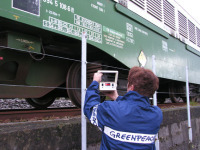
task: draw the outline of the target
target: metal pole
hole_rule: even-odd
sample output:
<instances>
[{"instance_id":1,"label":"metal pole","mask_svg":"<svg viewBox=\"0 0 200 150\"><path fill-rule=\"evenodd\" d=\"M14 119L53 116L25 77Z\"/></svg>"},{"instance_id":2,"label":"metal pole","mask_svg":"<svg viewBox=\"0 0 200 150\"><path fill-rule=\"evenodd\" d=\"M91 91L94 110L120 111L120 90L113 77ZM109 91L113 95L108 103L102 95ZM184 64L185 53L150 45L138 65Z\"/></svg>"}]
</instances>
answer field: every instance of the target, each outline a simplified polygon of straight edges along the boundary
<instances>
[{"instance_id":1,"label":"metal pole","mask_svg":"<svg viewBox=\"0 0 200 150\"><path fill-rule=\"evenodd\" d=\"M86 91L86 68L87 60L86 62L87 46L87 39L86 35L87 36L85 32L83 32L82 37L82 48L81 69L81 129L82 145L81 143L82 147L82 150L86 150L87 148L87 142L86 125L86 118L84 114L83 108L84 108L85 97Z\"/></svg>"},{"instance_id":2,"label":"metal pole","mask_svg":"<svg viewBox=\"0 0 200 150\"><path fill-rule=\"evenodd\" d=\"M156 71L155 60L155 55L152 55L152 70L155 75L156 75ZM153 96L153 105L156 106L157 106L157 92L156 90Z\"/></svg>"},{"instance_id":3,"label":"metal pole","mask_svg":"<svg viewBox=\"0 0 200 150\"><path fill-rule=\"evenodd\" d=\"M190 110L190 106L189 91L189 85L188 72L188 68L186 65L186 88L187 102L187 111L188 123L188 127L189 139L189 143L193 142L192 141L192 132L191 119Z\"/></svg>"},{"instance_id":4,"label":"metal pole","mask_svg":"<svg viewBox=\"0 0 200 150\"><path fill-rule=\"evenodd\" d=\"M155 75L156 75L156 70L155 59L155 55L152 55L152 70ZM157 106L157 92L156 90L153 96L153 105L156 106ZM156 138L155 144L156 150L159 150L159 140L158 135L157 133Z\"/></svg>"}]
</instances>

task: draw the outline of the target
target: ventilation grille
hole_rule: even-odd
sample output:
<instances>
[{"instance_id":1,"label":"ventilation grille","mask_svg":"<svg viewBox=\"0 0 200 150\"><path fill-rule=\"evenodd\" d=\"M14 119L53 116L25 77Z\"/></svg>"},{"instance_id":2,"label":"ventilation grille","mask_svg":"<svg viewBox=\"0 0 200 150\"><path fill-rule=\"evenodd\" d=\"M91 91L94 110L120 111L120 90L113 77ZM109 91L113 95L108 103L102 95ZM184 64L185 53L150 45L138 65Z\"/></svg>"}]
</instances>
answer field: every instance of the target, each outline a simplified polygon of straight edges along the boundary
<instances>
[{"instance_id":1,"label":"ventilation grille","mask_svg":"<svg viewBox=\"0 0 200 150\"><path fill-rule=\"evenodd\" d=\"M179 31L180 35L185 36L183 37L188 38L188 31L187 22L187 18L180 12L178 12L178 16L179 26Z\"/></svg>"},{"instance_id":2,"label":"ventilation grille","mask_svg":"<svg viewBox=\"0 0 200 150\"><path fill-rule=\"evenodd\" d=\"M170 4L167 0L164 0L164 24L165 24L169 27L174 30L176 29L175 26L175 10L174 6Z\"/></svg>"},{"instance_id":3,"label":"ventilation grille","mask_svg":"<svg viewBox=\"0 0 200 150\"><path fill-rule=\"evenodd\" d=\"M195 25L189 20L188 19L189 33L189 40L195 44L196 44L196 38L195 29Z\"/></svg>"},{"instance_id":4,"label":"ventilation grille","mask_svg":"<svg viewBox=\"0 0 200 150\"><path fill-rule=\"evenodd\" d=\"M197 46L200 47L200 29L196 27L197 39Z\"/></svg>"},{"instance_id":5,"label":"ventilation grille","mask_svg":"<svg viewBox=\"0 0 200 150\"><path fill-rule=\"evenodd\" d=\"M172 32L172 30L174 31L178 30L179 34L183 37L180 37L182 41L186 41L185 40L184 38L188 39L190 42L196 44L199 48L200 46L200 28L197 28L194 23L193 23L182 13L176 9L175 10L175 6L171 4L169 0L129 0L131 3L138 7L142 9L137 12L139 13L142 11L144 11L144 13L148 13L149 14L143 18L145 18L150 21L153 23L159 23L157 22L148 15L150 15L154 17L155 19L159 20L161 24L158 25L162 27L165 29L163 25L163 24L167 26L171 29L170 34L175 35L176 32ZM119 2L125 6L127 5L127 0L119 0ZM130 10L134 11L134 7ZM145 17L149 16L149 18L147 18Z\"/></svg>"},{"instance_id":6,"label":"ventilation grille","mask_svg":"<svg viewBox=\"0 0 200 150\"><path fill-rule=\"evenodd\" d=\"M159 20L162 21L162 13L161 0L152 0L154 1L150 0L147 0L147 12Z\"/></svg>"},{"instance_id":7,"label":"ventilation grille","mask_svg":"<svg viewBox=\"0 0 200 150\"><path fill-rule=\"evenodd\" d=\"M131 0L132 2L138 6L143 9L145 9L145 0Z\"/></svg>"}]
</instances>

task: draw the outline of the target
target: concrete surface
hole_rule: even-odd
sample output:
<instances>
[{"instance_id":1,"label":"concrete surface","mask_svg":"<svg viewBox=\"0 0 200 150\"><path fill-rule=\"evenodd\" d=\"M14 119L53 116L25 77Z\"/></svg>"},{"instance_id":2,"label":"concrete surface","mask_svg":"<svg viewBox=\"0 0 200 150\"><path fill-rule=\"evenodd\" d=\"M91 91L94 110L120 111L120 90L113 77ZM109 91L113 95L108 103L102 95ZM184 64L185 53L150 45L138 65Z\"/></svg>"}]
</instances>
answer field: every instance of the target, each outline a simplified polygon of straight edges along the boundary
<instances>
[{"instance_id":1,"label":"concrete surface","mask_svg":"<svg viewBox=\"0 0 200 150\"><path fill-rule=\"evenodd\" d=\"M76 150L81 149L81 130L80 117L76 117L74 118L63 119L40 121L27 122L15 123L8 123L0 124L0 149L3 150ZM192 143L189 143L187 121L187 112L186 108L179 108L167 110L163 110L163 122L161 128L159 132L160 150L200 150L200 106L191 108L192 127L193 135L193 139ZM88 123L87 132L87 142L88 150L96 150L100 149L101 133L98 128Z\"/></svg>"},{"instance_id":2,"label":"concrete surface","mask_svg":"<svg viewBox=\"0 0 200 150\"><path fill-rule=\"evenodd\" d=\"M187 109L185 108L179 108L167 110L163 110L163 120L159 133L160 146L160 150L200 150L200 106L195 106L197 107L191 107L191 119L193 139L191 143L189 141L188 128L187 113Z\"/></svg>"},{"instance_id":3,"label":"concrete surface","mask_svg":"<svg viewBox=\"0 0 200 150\"><path fill-rule=\"evenodd\" d=\"M76 150L81 149L81 134L80 117L76 117L78 118L66 119L62 120L40 121L29 122L17 123L11 123L1 124L0 127L0 149L3 150ZM88 124L87 130L88 134L87 138L88 142L88 148L91 149L99 149L99 145L101 138L101 132L94 126L89 123Z\"/></svg>"}]
</instances>

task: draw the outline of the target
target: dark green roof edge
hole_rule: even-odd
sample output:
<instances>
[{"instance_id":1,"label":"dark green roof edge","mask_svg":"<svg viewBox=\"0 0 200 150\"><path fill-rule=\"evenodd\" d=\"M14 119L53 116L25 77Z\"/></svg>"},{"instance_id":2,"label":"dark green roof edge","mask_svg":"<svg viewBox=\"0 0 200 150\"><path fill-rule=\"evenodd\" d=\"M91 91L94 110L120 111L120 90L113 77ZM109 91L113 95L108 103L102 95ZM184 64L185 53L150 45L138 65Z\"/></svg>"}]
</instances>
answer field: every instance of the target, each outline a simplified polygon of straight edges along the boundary
<instances>
[{"instance_id":1,"label":"dark green roof edge","mask_svg":"<svg viewBox=\"0 0 200 150\"><path fill-rule=\"evenodd\" d=\"M186 44L186 49L191 52L199 56L200 56L200 52L190 46Z\"/></svg>"},{"instance_id":2,"label":"dark green roof edge","mask_svg":"<svg viewBox=\"0 0 200 150\"><path fill-rule=\"evenodd\" d=\"M165 31L153 24L147 20L138 15L130 10L121 5L117 3L115 6L116 10L121 13L129 17L135 21L143 25L153 31L164 37L168 39L169 38L169 34Z\"/></svg>"}]
</instances>

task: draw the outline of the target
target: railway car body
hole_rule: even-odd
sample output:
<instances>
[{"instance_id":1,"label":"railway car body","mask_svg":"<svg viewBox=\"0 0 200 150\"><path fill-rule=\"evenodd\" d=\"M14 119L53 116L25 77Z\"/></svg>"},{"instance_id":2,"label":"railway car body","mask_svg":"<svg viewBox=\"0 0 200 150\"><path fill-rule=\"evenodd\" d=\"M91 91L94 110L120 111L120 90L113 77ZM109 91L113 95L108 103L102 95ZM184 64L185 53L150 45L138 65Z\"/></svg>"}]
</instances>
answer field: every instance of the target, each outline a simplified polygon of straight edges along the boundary
<instances>
[{"instance_id":1,"label":"railway car body","mask_svg":"<svg viewBox=\"0 0 200 150\"><path fill-rule=\"evenodd\" d=\"M27 101L34 106L40 108L47 107L54 101L55 97L64 96L70 97L76 105L80 106L80 74L80 66L79 62L81 54L81 38L82 32L87 32L88 52L87 54L88 62L96 62L101 65L88 65L88 78L96 71L104 66L104 64L127 69L131 67L140 65L138 59L141 55L145 62L145 68L152 69L152 55L156 56L156 73L160 80L160 91L167 91L172 92L171 96L176 102L176 97L173 93L180 92L184 92L185 72L185 66L189 67L189 81L194 92L194 97L198 96L198 92L200 92L200 71L199 67L200 61L200 26L172 0L162 0L152 1L144 0L140 1L134 0L64 0L0 0L0 98L27 98ZM126 87L126 81L122 79L119 83L122 89ZM121 78L127 75L127 71L121 70ZM67 92L61 89L67 87Z\"/></svg>"}]
</instances>

